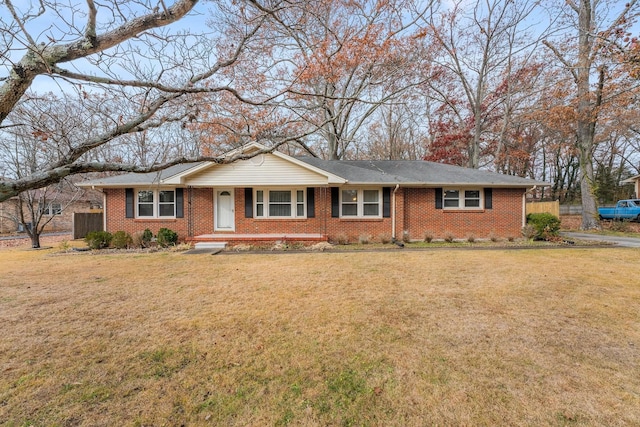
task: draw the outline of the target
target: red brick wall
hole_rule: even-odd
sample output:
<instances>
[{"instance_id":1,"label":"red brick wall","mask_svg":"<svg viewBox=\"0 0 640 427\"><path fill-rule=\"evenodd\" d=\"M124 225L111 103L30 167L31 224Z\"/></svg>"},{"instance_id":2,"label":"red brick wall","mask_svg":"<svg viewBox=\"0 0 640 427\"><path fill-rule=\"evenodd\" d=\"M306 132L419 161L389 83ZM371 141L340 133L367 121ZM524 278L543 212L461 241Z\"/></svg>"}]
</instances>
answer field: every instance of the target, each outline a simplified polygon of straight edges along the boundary
<instances>
[{"instance_id":1,"label":"red brick wall","mask_svg":"<svg viewBox=\"0 0 640 427\"><path fill-rule=\"evenodd\" d=\"M435 189L429 188L408 188L403 190L406 194L406 202L404 206L404 225L413 239L423 239L426 232L432 234L434 238L442 238L450 233L456 238L466 238L470 236L477 238L487 238L493 235L504 238L512 237L519 238L522 225L522 201L523 189L506 189L494 188L492 192L492 209L476 210L470 211L435 209Z\"/></svg>"},{"instance_id":2,"label":"red brick wall","mask_svg":"<svg viewBox=\"0 0 640 427\"><path fill-rule=\"evenodd\" d=\"M213 232L213 189L184 189L184 217L172 219L148 219L126 218L125 211L125 189L105 189L107 200L105 208L106 214L106 230L113 233L122 230L132 234L149 228L155 235L160 228L169 228L177 233L179 240L185 240L189 235L209 234ZM192 217L192 230L190 230L188 218Z\"/></svg>"},{"instance_id":3,"label":"red brick wall","mask_svg":"<svg viewBox=\"0 0 640 427\"><path fill-rule=\"evenodd\" d=\"M281 233L303 233L328 235L331 241L345 235L350 241L357 241L360 237L365 235L374 240L379 239L380 235L391 237L391 218L363 219L343 219L331 217L331 193L330 188L315 188L315 218L299 219L267 219L245 218L244 212L244 205L245 201L243 188L235 188L236 233L256 234Z\"/></svg>"},{"instance_id":4,"label":"red brick wall","mask_svg":"<svg viewBox=\"0 0 640 427\"><path fill-rule=\"evenodd\" d=\"M451 232L455 238L466 238L472 235L476 238L487 238L493 235L500 237L519 237L522 224L522 189L493 189L493 209L473 211L452 211L435 208L435 188L401 188L396 191L396 237L402 240L405 230L411 239L423 239L426 231L441 239ZM356 241L364 235L371 240L378 240L382 237L390 238L392 234L392 218L362 219L331 218L331 192L329 188L315 188L315 218L301 219L267 219L245 218L244 188L235 188L235 234L267 234L271 233L320 234L327 235L331 241L345 235L350 241ZM184 189L184 218L165 220L148 220L125 218L125 189L106 189L107 198L106 215L108 232L122 230L132 233L149 228L155 235L160 227L169 228L177 232L181 241L189 235L190 230L194 236L214 233L214 191L210 189ZM193 223L191 231L187 220L191 215Z\"/></svg>"}]
</instances>

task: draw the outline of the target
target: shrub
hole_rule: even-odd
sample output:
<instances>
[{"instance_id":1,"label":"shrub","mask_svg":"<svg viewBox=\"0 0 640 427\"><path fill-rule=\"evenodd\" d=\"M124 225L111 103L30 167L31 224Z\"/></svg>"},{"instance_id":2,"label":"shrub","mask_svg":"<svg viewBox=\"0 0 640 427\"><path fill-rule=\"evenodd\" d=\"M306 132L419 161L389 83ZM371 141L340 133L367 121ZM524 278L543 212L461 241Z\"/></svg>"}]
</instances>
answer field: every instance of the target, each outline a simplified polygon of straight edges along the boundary
<instances>
[{"instance_id":1,"label":"shrub","mask_svg":"<svg viewBox=\"0 0 640 427\"><path fill-rule=\"evenodd\" d=\"M148 228L144 230L142 234L142 242L144 246L149 246L149 245L153 238L153 234Z\"/></svg>"},{"instance_id":2,"label":"shrub","mask_svg":"<svg viewBox=\"0 0 640 427\"><path fill-rule=\"evenodd\" d=\"M177 243L178 237L177 233L167 228L160 228L157 235L157 241L160 246L165 247L172 246Z\"/></svg>"},{"instance_id":3,"label":"shrub","mask_svg":"<svg viewBox=\"0 0 640 427\"><path fill-rule=\"evenodd\" d=\"M132 246L133 242L132 236L128 233L124 231L117 231L112 235L111 245L115 248L120 249L124 249Z\"/></svg>"},{"instance_id":4,"label":"shrub","mask_svg":"<svg viewBox=\"0 0 640 427\"><path fill-rule=\"evenodd\" d=\"M554 215L547 213L532 213L527 216L527 224L533 226L535 230L535 239L549 240L552 237L557 237L561 224L560 219Z\"/></svg>"},{"instance_id":5,"label":"shrub","mask_svg":"<svg viewBox=\"0 0 640 427\"><path fill-rule=\"evenodd\" d=\"M424 234L423 238L424 242L431 243L434 237L433 233L429 231L426 231Z\"/></svg>"},{"instance_id":6,"label":"shrub","mask_svg":"<svg viewBox=\"0 0 640 427\"><path fill-rule=\"evenodd\" d=\"M61 252L67 252L72 249L70 244L67 240L63 240L59 243L58 250Z\"/></svg>"},{"instance_id":7,"label":"shrub","mask_svg":"<svg viewBox=\"0 0 640 427\"><path fill-rule=\"evenodd\" d=\"M473 234L469 234L467 237L467 242L470 243L474 243L476 240L475 236Z\"/></svg>"},{"instance_id":8,"label":"shrub","mask_svg":"<svg viewBox=\"0 0 640 427\"><path fill-rule=\"evenodd\" d=\"M84 240L86 242L90 249L100 249L108 247L110 245L112 238L112 234L106 231L94 231L89 233L88 233Z\"/></svg>"},{"instance_id":9,"label":"shrub","mask_svg":"<svg viewBox=\"0 0 640 427\"><path fill-rule=\"evenodd\" d=\"M408 230L404 230L403 232L403 236L402 238L403 242L408 243L410 242L411 238L410 234Z\"/></svg>"},{"instance_id":10,"label":"shrub","mask_svg":"<svg viewBox=\"0 0 640 427\"><path fill-rule=\"evenodd\" d=\"M143 236L143 232L141 231L137 231L132 234L132 246L138 248L142 248L144 247L144 243L142 238Z\"/></svg>"},{"instance_id":11,"label":"shrub","mask_svg":"<svg viewBox=\"0 0 640 427\"><path fill-rule=\"evenodd\" d=\"M444 241L448 243L450 243L454 242L454 235L450 232L445 232L444 237Z\"/></svg>"},{"instance_id":12,"label":"shrub","mask_svg":"<svg viewBox=\"0 0 640 427\"><path fill-rule=\"evenodd\" d=\"M132 238L132 246L140 248L144 248L149 247L151 242L153 238L153 234L148 228L143 231L137 231L133 233Z\"/></svg>"},{"instance_id":13,"label":"shrub","mask_svg":"<svg viewBox=\"0 0 640 427\"><path fill-rule=\"evenodd\" d=\"M337 234L333 240L335 241L333 242L339 245L345 245L349 243L349 239L347 235L344 233L341 233Z\"/></svg>"},{"instance_id":14,"label":"shrub","mask_svg":"<svg viewBox=\"0 0 640 427\"><path fill-rule=\"evenodd\" d=\"M535 237L537 233L535 227L529 224L528 223L527 225L523 226L521 232L522 236L527 239L532 241ZM511 241L513 240L508 240Z\"/></svg>"},{"instance_id":15,"label":"shrub","mask_svg":"<svg viewBox=\"0 0 640 427\"><path fill-rule=\"evenodd\" d=\"M489 235L489 240L490 238L491 242L495 242L494 243L499 241L499 237L493 232L492 231Z\"/></svg>"},{"instance_id":16,"label":"shrub","mask_svg":"<svg viewBox=\"0 0 640 427\"><path fill-rule=\"evenodd\" d=\"M383 244L387 244L391 242L392 238L389 234L383 233L378 236L379 241Z\"/></svg>"},{"instance_id":17,"label":"shrub","mask_svg":"<svg viewBox=\"0 0 640 427\"><path fill-rule=\"evenodd\" d=\"M362 244L369 244L372 236L366 233L362 233L359 237L359 243Z\"/></svg>"},{"instance_id":18,"label":"shrub","mask_svg":"<svg viewBox=\"0 0 640 427\"><path fill-rule=\"evenodd\" d=\"M625 220L617 221L612 221L610 224L610 228L608 228L612 231L619 232L629 232L631 229L629 220L623 219Z\"/></svg>"}]
</instances>

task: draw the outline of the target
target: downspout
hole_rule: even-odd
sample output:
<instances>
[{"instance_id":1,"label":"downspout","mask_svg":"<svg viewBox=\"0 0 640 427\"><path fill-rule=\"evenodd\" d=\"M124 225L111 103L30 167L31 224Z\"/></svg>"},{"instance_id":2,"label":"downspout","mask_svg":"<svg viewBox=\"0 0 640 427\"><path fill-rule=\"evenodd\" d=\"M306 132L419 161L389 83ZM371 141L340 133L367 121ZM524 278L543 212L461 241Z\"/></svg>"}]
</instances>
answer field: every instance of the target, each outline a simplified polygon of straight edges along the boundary
<instances>
[{"instance_id":1,"label":"downspout","mask_svg":"<svg viewBox=\"0 0 640 427\"><path fill-rule=\"evenodd\" d=\"M522 202L522 227L526 226L526 197L527 193L535 191L538 185L534 185L531 189L527 190L523 193Z\"/></svg>"},{"instance_id":2,"label":"downspout","mask_svg":"<svg viewBox=\"0 0 640 427\"><path fill-rule=\"evenodd\" d=\"M107 232L107 199L106 194L102 188L100 190L101 194L102 192L103 204L102 202L103 210L102 208L103 216L103 230ZM92 186L92 189L95 189L95 186Z\"/></svg>"},{"instance_id":3,"label":"downspout","mask_svg":"<svg viewBox=\"0 0 640 427\"><path fill-rule=\"evenodd\" d=\"M397 185L393 191L392 198L392 213L391 211L392 219L392 241L396 241L396 192L399 188L399 184L395 184Z\"/></svg>"}]
</instances>

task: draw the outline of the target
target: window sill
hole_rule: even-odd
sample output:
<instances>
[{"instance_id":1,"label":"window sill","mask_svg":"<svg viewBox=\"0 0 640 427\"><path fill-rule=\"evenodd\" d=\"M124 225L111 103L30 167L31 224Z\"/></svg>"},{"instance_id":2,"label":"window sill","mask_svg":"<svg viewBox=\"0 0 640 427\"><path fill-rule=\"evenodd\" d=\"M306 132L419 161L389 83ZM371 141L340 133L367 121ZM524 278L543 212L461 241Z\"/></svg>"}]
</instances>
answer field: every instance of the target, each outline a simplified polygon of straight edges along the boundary
<instances>
[{"instance_id":1,"label":"window sill","mask_svg":"<svg viewBox=\"0 0 640 427\"><path fill-rule=\"evenodd\" d=\"M277 221L298 222L303 222L308 220L310 218L304 218L296 217L298 218L282 217L266 217L268 218L260 217L255 217L252 219L259 221Z\"/></svg>"},{"instance_id":2,"label":"window sill","mask_svg":"<svg viewBox=\"0 0 640 427\"><path fill-rule=\"evenodd\" d=\"M462 213L460 212L469 213L483 213L487 210L485 209L481 209L477 208L471 209L466 209L456 208L458 209L453 208L449 208L447 209L443 209L443 212L448 213Z\"/></svg>"},{"instance_id":3,"label":"window sill","mask_svg":"<svg viewBox=\"0 0 640 427\"><path fill-rule=\"evenodd\" d=\"M369 222L382 222L384 218L380 217L342 217L341 216L340 221L345 222L364 222L362 221Z\"/></svg>"},{"instance_id":4,"label":"window sill","mask_svg":"<svg viewBox=\"0 0 640 427\"><path fill-rule=\"evenodd\" d=\"M172 217L173 218L162 218L150 217L148 218L136 218L135 217L134 222L177 222L177 219Z\"/></svg>"}]
</instances>

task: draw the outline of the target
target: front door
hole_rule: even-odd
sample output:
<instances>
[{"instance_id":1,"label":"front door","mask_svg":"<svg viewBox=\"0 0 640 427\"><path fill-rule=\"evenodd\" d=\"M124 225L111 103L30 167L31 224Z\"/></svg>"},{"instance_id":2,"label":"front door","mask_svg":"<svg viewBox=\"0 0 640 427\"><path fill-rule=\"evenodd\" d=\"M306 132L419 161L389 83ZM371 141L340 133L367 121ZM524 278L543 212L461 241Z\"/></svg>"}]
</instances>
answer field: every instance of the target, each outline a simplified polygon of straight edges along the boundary
<instances>
[{"instance_id":1,"label":"front door","mask_svg":"<svg viewBox=\"0 0 640 427\"><path fill-rule=\"evenodd\" d=\"M235 227L234 214L234 197L233 190L216 190L215 228L216 230L225 231L233 231Z\"/></svg>"}]
</instances>

